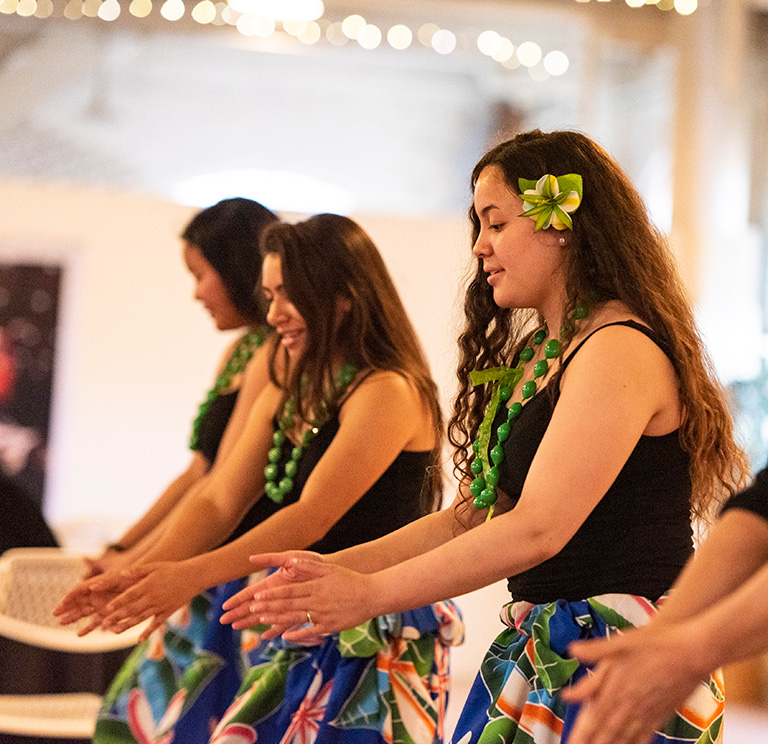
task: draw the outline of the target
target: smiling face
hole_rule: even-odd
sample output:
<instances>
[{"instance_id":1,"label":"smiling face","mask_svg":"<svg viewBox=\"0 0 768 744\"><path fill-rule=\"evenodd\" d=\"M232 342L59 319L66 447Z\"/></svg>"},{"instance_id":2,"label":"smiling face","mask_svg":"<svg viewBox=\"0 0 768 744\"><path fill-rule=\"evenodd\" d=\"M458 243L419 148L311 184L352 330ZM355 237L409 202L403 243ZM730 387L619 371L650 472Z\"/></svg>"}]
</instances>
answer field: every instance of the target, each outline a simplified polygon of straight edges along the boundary
<instances>
[{"instance_id":1,"label":"smiling face","mask_svg":"<svg viewBox=\"0 0 768 744\"><path fill-rule=\"evenodd\" d=\"M194 278L195 282L194 298L203 305L212 318L218 330L232 330L248 325L249 320L236 309L231 300L223 281L218 273L203 255L199 248L188 242L184 245L183 256L186 266Z\"/></svg>"},{"instance_id":2,"label":"smiling face","mask_svg":"<svg viewBox=\"0 0 768 744\"><path fill-rule=\"evenodd\" d=\"M553 310L553 305L562 301L564 283L564 263L558 234L554 230L534 231L535 223L531 218L523 216L523 201L508 186L499 167L494 165L484 168L475 185L473 207L480 223L480 230L473 249L474 255L482 260L483 269L488 275L488 283L492 286L494 302L502 308L534 308L547 315Z\"/></svg>"},{"instance_id":3,"label":"smiling face","mask_svg":"<svg viewBox=\"0 0 768 744\"><path fill-rule=\"evenodd\" d=\"M281 260L278 254L268 253L264 259L262 271L262 285L265 296L269 304L267 316L267 322L275 328L280 338L281 345L285 348L291 359L296 359L301 356L305 347L306 339L306 325L303 318L288 298L283 283Z\"/></svg>"}]
</instances>

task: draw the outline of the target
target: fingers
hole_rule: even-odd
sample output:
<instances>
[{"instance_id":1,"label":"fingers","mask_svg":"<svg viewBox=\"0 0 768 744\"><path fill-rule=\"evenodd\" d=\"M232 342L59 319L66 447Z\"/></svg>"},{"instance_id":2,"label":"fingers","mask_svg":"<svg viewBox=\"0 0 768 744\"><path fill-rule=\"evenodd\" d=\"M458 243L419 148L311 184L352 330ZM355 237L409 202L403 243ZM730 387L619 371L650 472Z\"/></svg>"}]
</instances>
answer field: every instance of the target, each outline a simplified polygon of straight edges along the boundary
<instances>
[{"instance_id":1,"label":"fingers","mask_svg":"<svg viewBox=\"0 0 768 744\"><path fill-rule=\"evenodd\" d=\"M256 554L249 556L249 561L258 569L266 569L281 566L287 560L288 560L291 554L290 552L282 552L278 553L272 553Z\"/></svg>"},{"instance_id":2,"label":"fingers","mask_svg":"<svg viewBox=\"0 0 768 744\"><path fill-rule=\"evenodd\" d=\"M584 702L599 691L603 676L601 672L593 673L590 670L581 680L572 686L563 690L562 695L563 699L569 702Z\"/></svg>"},{"instance_id":3,"label":"fingers","mask_svg":"<svg viewBox=\"0 0 768 744\"><path fill-rule=\"evenodd\" d=\"M87 625L80 629L79 629L77 633L78 637L82 637L86 635L100 627L103 619L101 615L96 614Z\"/></svg>"},{"instance_id":4,"label":"fingers","mask_svg":"<svg viewBox=\"0 0 768 744\"><path fill-rule=\"evenodd\" d=\"M252 618L249 608L249 602L246 601L221 615L219 620L221 624L232 624L235 629L241 629L244 627L250 627L258 622ZM254 620L248 624L238 627L235 623L239 624L249 620Z\"/></svg>"},{"instance_id":5,"label":"fingers","mask_svg":"<svg viewBox=\"0 0 768 744\"><path fill-rule=\"evenodd\" d=\"M164 613L154 616L152 621L139 637L139 642L142 642L148 639L154 631L162 627L165 623L170 615L171 614Z\"/></svg>"},{"instance_id":6,"label":"fingers","mask_svg":"<svg viewBox=\"0 0 768 744\"><path fill-rule=\"evenodd\" d=\"M247 610L247 605L251 602L256 588L260 586L260 584L255 584L257 585L248 586L230 597L222 604L222 608L227 611L233 611L245 605Z\"/></svg>"},{"instance_id":7,"label":"fingers","mask_svg":"<svg viewBox=\"0 0 768 744\"><path fill-rule=\"evenodd\" d=\"M569 644L568 649L569 653L584 663L593 664L609 656L617 654L621 652L623 645L621 642L623 637L612 636L611 638L601 639L595 639L576 641Z\"/></svg>"}]
</instances>

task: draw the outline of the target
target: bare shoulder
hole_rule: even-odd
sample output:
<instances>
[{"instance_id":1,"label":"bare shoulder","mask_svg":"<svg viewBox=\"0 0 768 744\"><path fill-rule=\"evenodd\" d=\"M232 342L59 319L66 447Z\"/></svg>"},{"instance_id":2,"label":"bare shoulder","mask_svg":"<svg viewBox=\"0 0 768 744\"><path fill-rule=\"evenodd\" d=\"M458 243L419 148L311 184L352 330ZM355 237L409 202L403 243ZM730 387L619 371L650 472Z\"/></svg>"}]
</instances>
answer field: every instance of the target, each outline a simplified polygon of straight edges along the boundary
<instances>
[{"instance_id":1,"label":"bare shoulder","mask_svg":"<svg viewBox=\"0 0 768 744\"><path fill-rule=\"evenodd\" d=\"M398 372L387 370L376 370L364 376L361 382L354 389L348 400L354 399L368 401L378 401L391 406L400 406L419 403L420 397L417 389L413 382Z\"/></svg>"},{"instance_id":2,"label":"bare shoulder","mask_svg":"<svg viewBox=\"0 0 768 744\"><path fill-rule=\"evenodd\" d=\"M665 352L653 338L654 329L619 303L609 303L592 316L577 333L565 354L566 358L578 351L569 367L592 367L597 366L608 371L612 368L624 374L647 374L649 367L658 370L664 369L674 374L673 364ZM650 336L643 329L649 329Z\"/></svg>"}]
</instances>

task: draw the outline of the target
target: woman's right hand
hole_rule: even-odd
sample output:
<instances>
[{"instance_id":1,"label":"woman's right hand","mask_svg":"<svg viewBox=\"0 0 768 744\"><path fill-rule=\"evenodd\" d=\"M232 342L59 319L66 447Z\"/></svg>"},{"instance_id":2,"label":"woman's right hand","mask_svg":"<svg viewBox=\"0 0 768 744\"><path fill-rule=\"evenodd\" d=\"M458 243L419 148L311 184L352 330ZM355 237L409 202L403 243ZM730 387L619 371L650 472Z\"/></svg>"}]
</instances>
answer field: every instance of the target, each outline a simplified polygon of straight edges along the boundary
<instances>
[{"instance_id":1,"label":"woman's right hand","mask_svg":"<svg viewBox=\"0 0 768 744\"><path fill-rule=\"evenodd\" d=\"M67 593L62 599L53 613L62 625L67 625L87 617L92 616L91 623L79 631L77 635L84 635L99 626L106 615L105 608L110 601L119 595L132 584L131 580L125 577L121 571L110 571L82 581Z\"/></svg>"},{"instance_id":2,"label":"woman's right hand","mask_svg":"<svg viewBox=\"0 0 768 744\"><path fill-rule=\"evenodd\" d=\"M287 640L298 643L310 642L317 637L357 626L377 614L371 607L370 575L358 573L329 562L320 554L304 551L290 551L281 553L251 556L251 561L259 569L277 567L277 571L227 600L223 606L227 611L221 618L221 623L231 623L236 630L261 625L271 626L261 635L267 639L281 635Z\"/></svg>"}]
</instances>

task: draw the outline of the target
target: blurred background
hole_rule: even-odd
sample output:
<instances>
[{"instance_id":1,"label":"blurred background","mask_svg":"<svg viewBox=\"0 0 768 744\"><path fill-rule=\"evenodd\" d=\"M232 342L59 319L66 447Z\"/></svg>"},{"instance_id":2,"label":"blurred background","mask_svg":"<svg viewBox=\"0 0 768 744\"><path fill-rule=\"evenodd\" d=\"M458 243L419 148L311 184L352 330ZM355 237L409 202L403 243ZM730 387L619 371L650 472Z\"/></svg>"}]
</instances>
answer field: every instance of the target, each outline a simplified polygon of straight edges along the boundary
<instances>
[{"instance_id":1,"label":"blurred background","mask_svg":"<svg viewBox=\"0 0 768 744\"><path fill-rule=\"evenodd\" d=\"M470 168L489 146L524 129L576 128L598 140L621 164L641 191L657 224L669 234L719 375L731 389L741 437L757 469L768 453L768 0L425 0L228 0L0 0L0 457L4 468L35 497L64 544L87 551L114 537L146 508L187 459L182 445L225 342L191 299L192 282L183 269L177 235L194 211L227 196L249 196L292 218L320 211L340 212L358 219L381 247L423 340L447 406L451 399L458 303L469 261L467 214ZM728 744L765 741L768 732L766 664L760 659L731 673L731 697L748 707L734 707L726 731ZM458 707L488 642L499 627L496 614L506 592L498 585L461 600L468 620L468 643L454 654L455 702Z\"/></svg>"}]
</instances>

